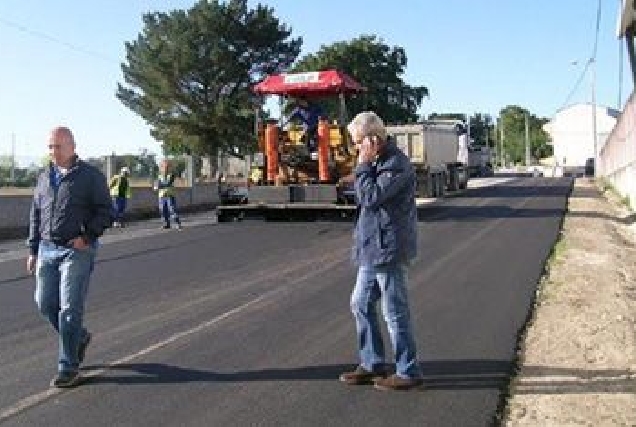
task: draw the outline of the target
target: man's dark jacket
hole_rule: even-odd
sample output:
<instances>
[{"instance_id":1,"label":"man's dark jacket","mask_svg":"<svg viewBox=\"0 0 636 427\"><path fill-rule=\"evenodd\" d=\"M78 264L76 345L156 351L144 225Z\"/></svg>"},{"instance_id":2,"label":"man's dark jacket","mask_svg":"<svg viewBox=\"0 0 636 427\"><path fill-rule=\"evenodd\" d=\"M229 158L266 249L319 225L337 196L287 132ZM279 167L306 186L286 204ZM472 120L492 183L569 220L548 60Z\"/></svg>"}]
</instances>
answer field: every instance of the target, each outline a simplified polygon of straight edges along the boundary
<instances>
[{"instance_id":1,"label":"man's dark jacket","mask_svg":"<svg viewBox=\"0 0 636 427\"><path fill-rule=\"evenodd\" d=\"M62 177L56 190L54 184L54 171L52 163L40 174L34 192L34 196L30 216L29 236L27 243L32 255L37 254L40 241L45 240L62 245L69 244L70 240L80 236L84 237L90 242L95 242L112 223L112 202L105 177L98 169L76 157L68 172Z\"/></svg>"},{"instance_id":2,"label":"man's dark jacket","mask_svg":"<svg viewBox=\"0 0 636 427\"><path fill-rule=\"evenodd\" d=\"M377 266L387 264L406 262L416 256L417 242L417 215L415 199L415 171L409 159L396 145L393 141L389 140L382 150L376 161L372 163L362 163L355 168L355 191L359 212L354 231L353 260L357 265L368 266Z\"/></svg>"}]
</instances>

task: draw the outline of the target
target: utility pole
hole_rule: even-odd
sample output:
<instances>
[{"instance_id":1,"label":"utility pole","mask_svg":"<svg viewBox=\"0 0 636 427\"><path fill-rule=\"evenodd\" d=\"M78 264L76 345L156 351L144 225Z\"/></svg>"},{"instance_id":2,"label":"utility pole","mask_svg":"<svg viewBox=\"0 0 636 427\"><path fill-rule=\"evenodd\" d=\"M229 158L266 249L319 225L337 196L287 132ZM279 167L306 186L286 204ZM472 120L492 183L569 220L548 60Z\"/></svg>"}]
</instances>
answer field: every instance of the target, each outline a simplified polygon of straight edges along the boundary
<instances>
[{"instance_id":1,"label":"utility pole","mask_svg":"<svg viewBox=\"0 0 636 427\"><path fill-rule=\"evenodd\" d=\"M526 167L530 166L530 153L529 134L529 130L528 115L526 112L525 117L525 165Z\"/></svg>"},{"instance_id":2,"label":"utility pole","mask_svg":"<svg viewBox=\"0 0 636 427\"><path fill-rule=\"evenodd\" d=\"M598 149L596 115L597 117L596 98L596 92L595 88L596 84L596 71L595 58L591 58L590 60L592 72L592 130L593 134L594 156L594 177L598 176Z\"/></svg>"},{"instance_id":3,"label":"utility pole","mask_svg":"<svg viewBox=\"0 0 636 427\"><path fill-rule=\"evenodd\" d=\"M16 142L14 133L12 133L12 147L11 162L10 177L10 181L15 184L15 142Z\"/></svg>"},{"instance_id":4,"label":"utility pole","mask_svg":"<svg viewBox=\"0 0 636 427\"><path fill-rule=\"evenodd\" d=\"M621 110L622 104L622 92L623 70L623 48L621 40L619 38L619 44L618 42L619 50L619 70L618 95L617 110Z\"/></svg>"},{"instance_id":5,"label":"utility pole","mask_svg":"<svg viewBox=\"0 0 636 427\"><path fill-rule=\"evenodd\" d=\"M501 117L500 120L500 167L503 168L504 166L504 124L503 117Z\"/></svg>"}]
</instances>

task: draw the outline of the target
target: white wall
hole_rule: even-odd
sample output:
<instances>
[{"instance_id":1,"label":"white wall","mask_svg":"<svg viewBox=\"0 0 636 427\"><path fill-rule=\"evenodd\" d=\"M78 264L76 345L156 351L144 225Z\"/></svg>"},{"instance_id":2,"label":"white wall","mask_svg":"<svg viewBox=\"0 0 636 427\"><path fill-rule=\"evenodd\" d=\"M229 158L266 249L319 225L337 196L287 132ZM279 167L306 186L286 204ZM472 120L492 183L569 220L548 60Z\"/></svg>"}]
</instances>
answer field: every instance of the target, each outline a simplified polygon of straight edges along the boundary
<instances>
[{"instance_id":1,"label":"white wall","mask_svg":"<svg viewBox=\"0 0 636 427\"><path fill-rule=\"evenodd\" d=\"M594 145L592 121L592 104L577 104L557 112L553 120L544 126L544 130L551 135L555 161L561 166L570 167L583 167L588 158L594 158ZM597 106L596 114L598 151L603 145L608 135L616 123L615 112L604 107Z\"/></svg>"},{"instance_id":2,"label":"white wall","mask_svg":"<svg viewBox=\"0 0 636 427\"><path fill-rule=\"evenodd\" d=\"M599 154L599 163L598 168L600 175L606 178L622 196L628 197L632 207L636 209L636 93L632 93L615 127L606 142L602 147Z\"/></svg>"}]
</instances>

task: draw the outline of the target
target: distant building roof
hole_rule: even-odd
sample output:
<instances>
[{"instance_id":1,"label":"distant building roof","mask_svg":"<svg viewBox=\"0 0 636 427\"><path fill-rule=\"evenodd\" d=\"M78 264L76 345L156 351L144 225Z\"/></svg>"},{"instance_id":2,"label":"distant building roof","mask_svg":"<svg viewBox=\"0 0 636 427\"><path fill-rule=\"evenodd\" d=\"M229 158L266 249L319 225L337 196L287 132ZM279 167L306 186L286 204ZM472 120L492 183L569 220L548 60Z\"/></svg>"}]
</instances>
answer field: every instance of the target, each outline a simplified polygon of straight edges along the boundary
<instances>
[{"instance_id":1,"label":"distant building roof","mask_svg":"<svg viewBox=\"0 0 636 427\"><path fill-rule=\"evenodd\" d=\"M613 108L600 105L596 105L598 114L599 110L604 111L606 115L615 118L619 118L621 111ZM573 104L563 108L559 109L556 114L569 110L578 109L584 106L590 106L591 108L591 103L576 103L578 104Z\"/></svg>"}]
</instances>

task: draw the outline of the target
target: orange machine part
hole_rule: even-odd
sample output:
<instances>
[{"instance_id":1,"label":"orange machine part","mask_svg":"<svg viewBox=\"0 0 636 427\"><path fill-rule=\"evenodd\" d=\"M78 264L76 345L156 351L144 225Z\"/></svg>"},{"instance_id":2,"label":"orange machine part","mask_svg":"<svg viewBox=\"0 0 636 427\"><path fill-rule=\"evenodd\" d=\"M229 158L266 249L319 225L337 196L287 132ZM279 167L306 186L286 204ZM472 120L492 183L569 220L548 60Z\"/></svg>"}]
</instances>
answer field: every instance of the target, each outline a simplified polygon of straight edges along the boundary
<instances>
[{"instance_id":1,"label":"orange machine part","mask_svg":"<svg viewBox=\"0 0 636 427\"><path fill-rule=\"evenodd\" d=\"M330 134L330 130L328 122L321 119L318 126L318 162L319 182L329 182L330 178L329 173L329 154Z\"/></svg>"},{"instance_id":2,"label":"orange machine part","mask_svg":"<svg viewBox=\"0 0 636 427\"><path fill-rule=\"evenodd\" d=\"M266 177L269 182L275 181L278 174L278 128L276 124L267 124L265 132L265 148L267 172Z\"/></svg>"}]
</instances>

